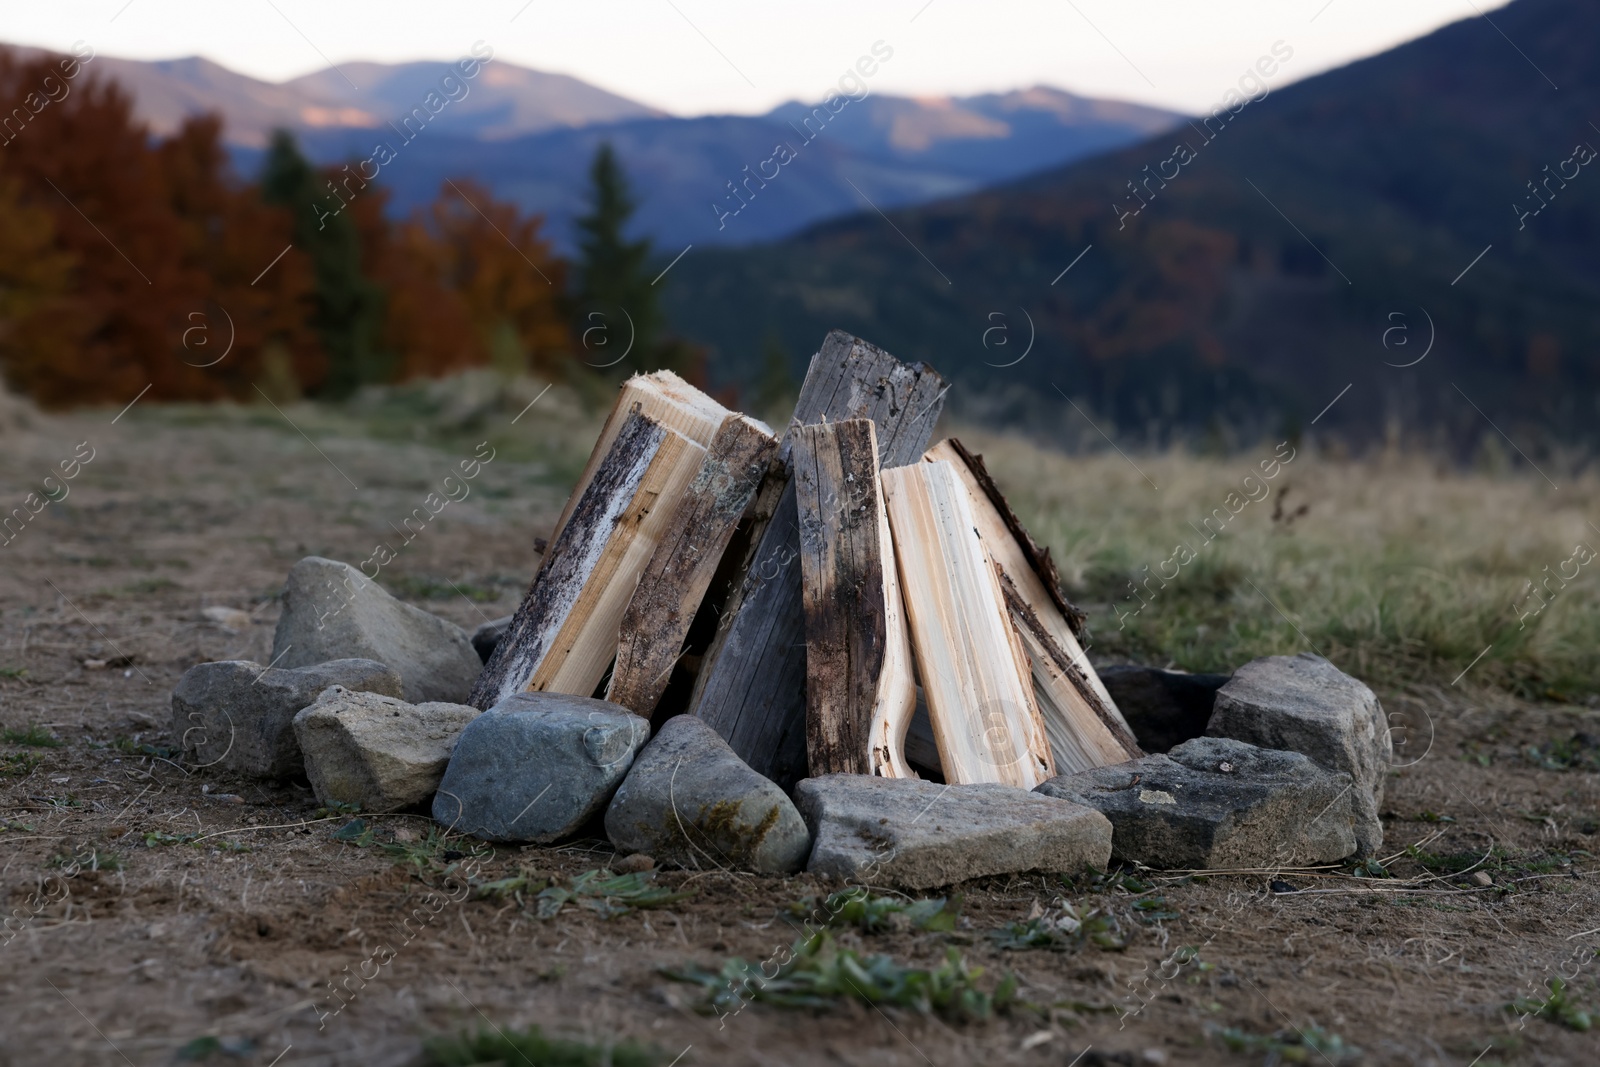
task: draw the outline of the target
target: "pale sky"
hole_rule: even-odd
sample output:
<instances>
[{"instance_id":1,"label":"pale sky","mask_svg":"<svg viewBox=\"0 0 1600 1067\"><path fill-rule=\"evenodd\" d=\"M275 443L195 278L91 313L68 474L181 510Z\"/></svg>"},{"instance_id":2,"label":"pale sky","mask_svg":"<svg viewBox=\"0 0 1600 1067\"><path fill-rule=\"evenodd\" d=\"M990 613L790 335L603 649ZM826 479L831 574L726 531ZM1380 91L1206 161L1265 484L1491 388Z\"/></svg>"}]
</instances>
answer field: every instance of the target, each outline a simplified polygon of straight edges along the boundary
<instances>
[{"instance_id":1,"label":"pale sky","mask_svg":"<svg viewBox=\"0 0 1600 1067\"><path fill-rule=\"evenodd\" d=\"M483 39L499 57L532 68L571 75L675 114L759 113L789 98L817 99L880 40L894 52L870 80L873 92L907 95L960 95L1044 84L1088 95L1132 100L1192 112L1207 109L1279 40L1294 52L1272 81L1274 87L1382 50L1458 19L1495 11L1493 0L951 0L436 0L0 0L0 41L64 49L86 40L102 55L155 60L198 54L255 77L279 81L345 61L453 60Z\"/></svg>"}]
</instances>

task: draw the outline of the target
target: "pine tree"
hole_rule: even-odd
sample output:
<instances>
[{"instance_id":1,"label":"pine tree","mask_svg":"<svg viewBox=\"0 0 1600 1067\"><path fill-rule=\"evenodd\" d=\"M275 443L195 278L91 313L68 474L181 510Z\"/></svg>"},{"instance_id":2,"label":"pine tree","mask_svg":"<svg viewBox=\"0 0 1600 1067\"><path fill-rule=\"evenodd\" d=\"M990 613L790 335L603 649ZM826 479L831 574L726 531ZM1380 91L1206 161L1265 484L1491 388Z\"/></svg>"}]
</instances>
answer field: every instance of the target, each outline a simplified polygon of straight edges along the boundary
<instances>
[{"instance_id":1,"label":"pine tree","mask_svg":"<svg viewBox=\"0 0 1600 1067\"><path fill-rule=\"evenodd\" d=\"M603 315L607 345L626 344L626 322L631 320L634 366L643 365L661 352L661 313L648 265L652 250L649 239L627 240L623 233L636 208L625 175L609 143L601 143L590 170L590 213L577 220L581 261L578 267L578 308L581 319L580 330L597 324L591 313ZM608 361L614 354L609 348L583 353L590 362Z\"/></svg>"},{"instance_id":2,"label":"pine tree","mask_svg":"<svg viewBox=\"0 0 1600 1067\"><path fill-rule=\"evenodd\" d=\"M291 134L281 129L273 135L264 166L261 183L263 200L290 208L294 220L293 245L311 259L315 276L316 308L311 320L327 351L328 373L320 394L335 399L347 396L362 384L389 380L392 362L378 347L384 307L384 292L363 271L359 231L339 200L300 152Z\"/></svg>"}]
</instances>

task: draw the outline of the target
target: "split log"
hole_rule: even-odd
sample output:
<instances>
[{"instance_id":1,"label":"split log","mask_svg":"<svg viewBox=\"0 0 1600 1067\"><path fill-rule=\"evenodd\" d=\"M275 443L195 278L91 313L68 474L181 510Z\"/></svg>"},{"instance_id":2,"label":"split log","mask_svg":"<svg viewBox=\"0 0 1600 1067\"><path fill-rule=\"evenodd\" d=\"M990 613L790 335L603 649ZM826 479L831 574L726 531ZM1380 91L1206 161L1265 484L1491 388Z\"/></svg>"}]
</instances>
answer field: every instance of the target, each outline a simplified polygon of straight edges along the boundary
<instances>
[{"instance_id":1,"label":"split log","mask_svg":"<svg viewBox=\"0 0 1600 1067\"><path fill-rule=\"evenodd\" d=\"M1059 577L1048 551L1030 537L983 463L982 457L969 451L958 439L950 438L930 448L923 457L926 462L949 462L967 489L979 535L991 557L1011 584L1006 600L1028 655L1037 699L1055 759L1065 774L1143 756L1125 721L1082 650L1083 615L1061 592Z\"/></svg>"},{"instance_id":2,"label":"split log","mask_svg":"<svg viewBox=\"0 0 1600 1067\"><path fill-rule=\"evenodd\" d=\"M552 544L558 538L635 407L662 427L675 431L702 447L707 448L730 411L671 371L657 371L647 375L634 375L625 381L584 468L548 540Z\"/></svg>"},{"instance_id":3,"label":"split log","mask_svg":"<svg viewBox=\"0 0 1600 1067\"><path fill-rule=\"evenodd\" d=\"M751 511L752 537L740 571L745 577L729 596L697 681L690 708L714 728L749 765L786 787L805 775L805 655L796 499L790 475L792 428L779 451L781 466L765 480ZM905 365L882 350L841 331L832 331L812 359L790 426L869 417L875 424L882 468L917 462L941 411L945 384L936 371L924 364Z\"/></svg>"},{"instance_id":4,"label":"split log","mask_svg":"<svg viewBox=\"0 0 1600 1067\"><path fill-rule=\"evenodd\" d=\"M869 419L795 427L792 457L798 514L806 666L808 774L853 773L902 778L915 777L902 752L915 701L915 685L889 526L879 484L876 433Z\"/></svg>"},{"instance_id":5,"label":"split log","mask_svg":"<svg viewBox=\"0 0 1600 1067\"><path fill-rule=\"evenodd\" d=\"M484 710L515 693L527 689L591 696L616 654L620 621L642 572L652 556L676 502L698 470L706 449L638 411L630 413L548 553L510 626L473 688L469 703Z\"/></svg>"},{"instance_id":6,"label":"split log","mask_svg":"<svg viewBox=\"0 0 1600 1067\"><path fill-rule=\"evenodd\" d=\"M644 569L622 619L616 660L606 698L648 718L661 698L696 613L740 519L750 503L777 450L778 441L762 423L743 415L729 414L713 438L693 482L675 507L653 556Z\"/></svg>"},{"instance_id":7,"label":"split log","mask_svg":"<svg viewBox=\"0 0 1600 1067\"><path fill-rule=\"evenodd\" d=\"M999 573L978 536L967 490L951 463L931 462L881 473L918 672L936 736L943 772L948 783L999 782L1030 790L1055 774L1050 747L1033 693L1030 667L1003 598Z\"/></svg>"}]
</instances>

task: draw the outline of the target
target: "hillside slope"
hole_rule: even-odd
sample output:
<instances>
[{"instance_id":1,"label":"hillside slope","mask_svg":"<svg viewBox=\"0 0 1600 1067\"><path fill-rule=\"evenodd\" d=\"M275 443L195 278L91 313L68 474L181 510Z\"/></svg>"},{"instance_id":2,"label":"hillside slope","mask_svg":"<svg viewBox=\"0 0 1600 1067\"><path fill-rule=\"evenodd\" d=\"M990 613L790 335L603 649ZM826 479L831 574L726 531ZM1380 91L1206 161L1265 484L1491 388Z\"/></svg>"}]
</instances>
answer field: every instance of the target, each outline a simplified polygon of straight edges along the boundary
<instances>
[{"instance_id":1,"label":"hillside slope","mask_svg":"<svg viewBox=\"0 0 1600 1067\"><path fill-rule=\"evenodd\" d=\"M1490 431L1474 403L1506 430L1565 435L1593 433L1600 380L1600 175L1583 161L1600 142L1600 70L1593 62L1600 10L1574 0L1520 0L1486 18L1468 19L1386 53L1281 89L1137 146L980 193L880 217L869 212L819 226L781 245L687 256L674 270L672 309L678 326L714 348L716 373L724 380L750 381L759 337L775 329L799 361L831 326L852 330L907 358L928 359L955 378L958 409L1075 434L1088 432L1055 387L1140 440L1172 429L1281 433L1309 423L1348 384L1352 389L1318 424L1360 433L1424 426L1464 447ZM1527 182L1548 181L1541 213Z\"/></svg>"}]
</instances>

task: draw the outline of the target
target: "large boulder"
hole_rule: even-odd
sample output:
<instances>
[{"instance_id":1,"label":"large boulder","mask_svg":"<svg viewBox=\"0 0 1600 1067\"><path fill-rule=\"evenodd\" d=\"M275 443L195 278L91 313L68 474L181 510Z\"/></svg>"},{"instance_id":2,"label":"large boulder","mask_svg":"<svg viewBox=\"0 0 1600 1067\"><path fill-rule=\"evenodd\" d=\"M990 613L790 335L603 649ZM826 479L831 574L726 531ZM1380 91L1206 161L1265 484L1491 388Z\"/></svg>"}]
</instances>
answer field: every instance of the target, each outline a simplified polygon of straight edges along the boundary
<instances>
[{"instance_id":1,"label":"large boulder","mask_svg":"<svg viewBox=\"0 0 1600 1067\"><path fill-rule=\"evenodd\" d=\"M624 708L604 701L545 692L522 692L505 699L476 718L462 734L432 805L433 818L441 824L490 841L548 843L570 836L603 810L650 736L649 722Z\"/></svg>"},{"instance_id":2,"label":"large boulder","mask_svg":"<svg viewBox=\"0 0 1600 1067\"><path fill-rule=\"evenodd\" d=\"M1179 745L1167 754L1156 754L1120 764L1053 778L1037 787L1036 792L1089 806L1106 815L1113 827L1112 852L1115 859L1169 869L1220 869L1289 866L1336 862L1354 854L1361 809L1349 774L1327 770L1300 753L1265 749L1227 738L1197 738Z\"/></svg>"},{"instance_id":3,"label":"large boulder","mask_svg":"<svg viewBox=\"0 0 1600 1067\"><path fill-rule=\"evenodd\" d=\"M514 615L509 615L479 625L471 635L470 642L483 663L487 664L504 635L514 620Z\"/></svg>"},{"instance_id":4,"label":"large boulder","mask_svg":"<svg viewBox=\"0 0 1600 1067\"><path fill-rule=\"evenodd\" d=\"M1216 693L1230 678L1222 674L1194 674L1129 664L1101 668L1097 673L1142 749L1147 752L1165 752L1184 742L1203 735L1212 716Z\"/></svg>"},{"instance_id":5,"label":"large boulder","mask_svg":"<svg viewBox=\"0 0 1600 1067\"><path fill-rule=\"evenodd\" d=\"M1262 657L1242 666L1218 693L1207 735L1237 739L1261 747L1300 752L1328 769L1350 773L1364 808L1358 824L1358 851L1361 856L1373 856L1382 846L1382 835L1377 813L1382 802L1387 771L1393 755L1392 740L1383 711L1373 691L1316 654L1302 653L1295 656Z\"/></svg>"},{"instance_id":6,"label":"large boulder","mask_svg":"<svg viewBox=\"0 0 1600 1067\"><path fill-rule=\"evenodd\" d=\"M288 667L301 667L335 659L355 657L379 661L395 668L402 678L404 699L414 703L433 701L464 703L483 665L464 631L454 624L396 599L349 564L312 556L302 559L290 570L283 592L283 609L276 628L273 647L273 663Z\"/></svg>"},{"instance_id":7,"label":"large boulder","mask_svg":"<svg viewBox=\"0 0 1600 1067\"><path fill-rule=\"evenodd\" d=\"M173 737L194 762L263 778L289 778L304 773L301 751L292 725L295 715L331 686L398 697L402 691L401 676L383 663L365 659L339 659L298 669L268 668L249 661L219 661L199 664L186 672L172 693Z\"/></svg>"},{"instance_id":8,"label":"large boulder","mask_svg":"<svg viewBox=\"0 0 1600 1067\"><path fill-rule=\"evenodd\" d=\"M809 830L792 802L777 785L745 764L713 729L696 716L682 715L669 719L640 754L606 810L605 824L607 835L620 852L648 853L659 861L689 868L736 868L765 873L791 873L805 864L811 845Z\"/></svg>"},{"instance_id":9,"label":"large boulder","mask_svg":"<svg viewBox=\"0 0 1600 1067\"><path fill-rule=\"evenodd\" d=\"M1000 784L944 785L916 779L890 779L862 775L836 774L803 780L796 786L796 804L815 838L807 870L826 877L860 882L889 883L917 889L946 885L981 876L1036 870L1057 872L1107 866L1112 848L1111 823L1093 808Z\"/></svg>"},{"instance_id":10,"label":"large boulder","mask_svg":"<svg viewBox=\"0 0 1600 1067\"><path fill-rule=\"evenodd\" d=\"M462 730L481 713L474 707L446 702L429 702L413 705L393 697L333 687L294 717L293 723L313 790L321 804L353 804L367 812L388 812L410 807L434 795Z\"/></svg>"}]
</instances>

